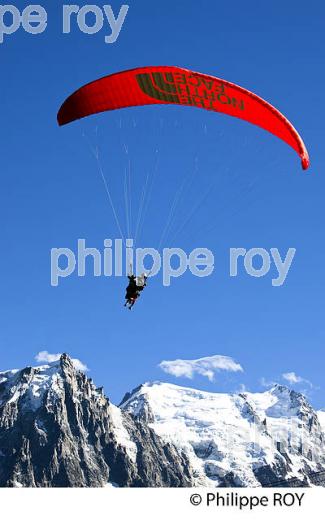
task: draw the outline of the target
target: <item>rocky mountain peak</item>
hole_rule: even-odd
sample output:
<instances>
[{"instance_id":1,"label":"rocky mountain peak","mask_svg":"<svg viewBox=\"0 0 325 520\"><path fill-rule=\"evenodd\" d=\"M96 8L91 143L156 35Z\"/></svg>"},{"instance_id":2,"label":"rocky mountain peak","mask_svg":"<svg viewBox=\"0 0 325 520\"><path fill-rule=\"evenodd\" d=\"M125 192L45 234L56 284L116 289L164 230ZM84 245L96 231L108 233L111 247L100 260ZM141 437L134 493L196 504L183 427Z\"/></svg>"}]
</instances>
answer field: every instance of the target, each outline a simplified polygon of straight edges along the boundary
<instances>
[{"instance_id":1,"label":"rocky mountain peak","mask_svg":"<svg viewBox=\"0 0 325 520\"><path fill-rule=\"evenodd\" d=\"M76 371L75 370L72 359L71 359L69 355L65 353L62 353L59 360L60 369L61 368L63 372L66 370L70 372Z\"/></svg>"},{"instance_id":2,"label":"rocky mountain peak","mask_svg":"<svg viewBox=\"0 0 325 520\"><path fill-rule=\"evenodd\" d=\"M191 484L191 476L186 459L172 445L162 441L143 421L134 418L113 405L85 374L77 370L68 354L63 354L56 363L0 373L0 486L56 486L65 487L104 486L110 483L120 486L186 486Z\"/></svg>"}]
</instances>

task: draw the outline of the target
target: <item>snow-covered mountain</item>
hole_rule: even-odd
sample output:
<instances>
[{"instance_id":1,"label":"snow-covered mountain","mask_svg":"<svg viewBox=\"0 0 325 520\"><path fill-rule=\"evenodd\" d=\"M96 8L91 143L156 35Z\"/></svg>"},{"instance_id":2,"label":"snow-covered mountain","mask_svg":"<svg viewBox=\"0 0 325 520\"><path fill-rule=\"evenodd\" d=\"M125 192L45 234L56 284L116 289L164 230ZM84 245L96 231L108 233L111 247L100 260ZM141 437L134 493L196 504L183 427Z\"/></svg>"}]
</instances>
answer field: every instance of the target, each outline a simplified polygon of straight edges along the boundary
<instances>
[{"instance_id":1,"label":"snow-covered mountain","mask_svg":"<svg viewBox=\"0 0 325 520\"><path fill-rule=\"evenodd\" d=\"M319 417L302 395L279 385L263 393L251 393L231 394L210 393L160 382L145 384L126 395L121 404L122 409L145 421L164 442L171 442L188 458L193 469L195 485L214 486L234 486L307 485L316 484L325 485L325 412L319 412Z\"/></svg>"},{"instance_id":2,"label":"snow-covered mountain","mask_svg":"<svg viewBox=\"0 0 325 520\"><path fill-rule=\"evenodd\" d=\"M325 432L325 412L324 410L320 410L319 412L318 410L317 416L318 414L318 419L321 425L323 431Z\"/></svg>"},{"instance_id":3,"label":"snow-covered mountain","mask_svg":"<svg viewBox=\"0 0 325 520\"><path fill-rule=\"evenodd\" d=\"M59 361L43 366L0 372L0 486L76 487L115 486L180 487L200 485L211 486L325 485L325 412L316 413L303 396L282 386L277 386L265 393L217 394L164 383L147 383L127 394L119 407L113 405L85 374L75 369L71 359L64 353Z\"/></svg>"},{"instance_id":4,"label":"snow-covered mountain","mask_svg":"<svg viewBox=\"0 0 325 520\"><path fill-rule=\"evenodd\" d=\"M113 485L124 486L187 486L191 484L187 458L178 453L174 446L163 441L142 421L136 420L109 402L101 389L96 387L82 372L78 372L67 355L62 355L59 361L48 365L0 373L0 486L20 487L31 486L43 486L76 487Z\"/></svg>"}]
</instances>

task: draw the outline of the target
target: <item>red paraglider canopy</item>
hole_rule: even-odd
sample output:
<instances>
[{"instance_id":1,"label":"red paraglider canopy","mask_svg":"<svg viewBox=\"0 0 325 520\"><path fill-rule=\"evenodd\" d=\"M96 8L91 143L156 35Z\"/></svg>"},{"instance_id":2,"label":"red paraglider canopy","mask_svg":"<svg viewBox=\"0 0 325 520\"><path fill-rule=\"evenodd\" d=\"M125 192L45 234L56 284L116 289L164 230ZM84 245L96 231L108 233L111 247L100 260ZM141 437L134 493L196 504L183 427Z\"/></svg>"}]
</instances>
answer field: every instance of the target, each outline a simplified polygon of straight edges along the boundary
<instances>
[{"instance_id":1,"label":"red paraglider canopy","mask_svg":"<svg viewBox=\"0 0 325 520\"><path fill-rule=\"evenodd\" d=\"M65 100L58 113L58 122L60 126L90 115L110 110L135 106L155 104L173 104L193 106L227 114L247 121L267 130L287 143L300 155L303 169L309 168L309 158L307 150L302 139L292 124L273 106L255 94L237 85L219 78L199 73L173 66L158 66L138 68L113 74L97 80L82 87Z\"/></svg>"}]
</instances>

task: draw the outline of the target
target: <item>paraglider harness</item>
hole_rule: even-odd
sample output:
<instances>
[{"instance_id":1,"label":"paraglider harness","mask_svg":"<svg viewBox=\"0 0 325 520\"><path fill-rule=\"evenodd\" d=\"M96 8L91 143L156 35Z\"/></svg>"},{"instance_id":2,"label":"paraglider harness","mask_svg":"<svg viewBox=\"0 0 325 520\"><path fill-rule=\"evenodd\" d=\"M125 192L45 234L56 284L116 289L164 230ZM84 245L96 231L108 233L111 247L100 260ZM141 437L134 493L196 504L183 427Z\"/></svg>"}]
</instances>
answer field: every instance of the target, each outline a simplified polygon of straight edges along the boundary
<instances>
[{"instance_id":1,"label":"paraglider harness","mask_svg":"<svg viewBox=\"0 0 325 520\"><path fill-rule=\"evenodd\" d=\"M148 276L144 274L140 277L141 283L138 283L137 278L134 274L128 274L129 284L126 289L126 293L125 297L126 301L124 306L131 310L136 301L140 296L141 293L147 284L147 280Z\"/></svg>"}]
</instances>

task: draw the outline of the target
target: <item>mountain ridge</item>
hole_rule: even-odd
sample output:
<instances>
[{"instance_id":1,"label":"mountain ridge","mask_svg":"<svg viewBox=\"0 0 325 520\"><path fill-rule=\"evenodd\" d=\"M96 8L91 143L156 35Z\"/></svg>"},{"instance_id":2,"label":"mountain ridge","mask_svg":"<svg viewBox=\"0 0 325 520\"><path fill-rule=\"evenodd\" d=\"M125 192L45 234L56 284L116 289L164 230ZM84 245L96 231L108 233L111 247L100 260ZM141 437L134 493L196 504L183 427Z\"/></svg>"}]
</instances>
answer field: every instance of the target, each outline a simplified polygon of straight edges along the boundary
<instances>
[{"instance_id":1,"label":"mountain ridge","mask_svg":"<svg viewBox=\"0 0 325 520\"><path fill-rule=\"evenodd\" d=\"M91 379L75 367L68 354L63 354L58 361L38 366L0 372L0 487L100 487L110 485L125 487L248 486L293 485L325 485L325 412L316 413L303 395L280 384L262 393L245 392L230 394L214 393L157 381L145 383L126 393L118 407L111 403L101 387L97 388Z\"/></svg>"},{"instance_id":2,"label":"mountain ridge","mask_svg":"<svg viewBox=\"0 0 325 520\"><path fill-rule=\"evenodd\" d=\"M269 390L259 393L226 394L209 392L179 386L168 383L155 382L142 385L122 400L122 408L146 421L163 440L173 440L174 444L187 455L197 474L197 485L267 486L277 482L297 480L302 485L313 485L310 475L321 472L325 469L325 454L324 450L325 436L317 414L303 395L282 385L276 385Z\"/></svg>"}]
</instances>

